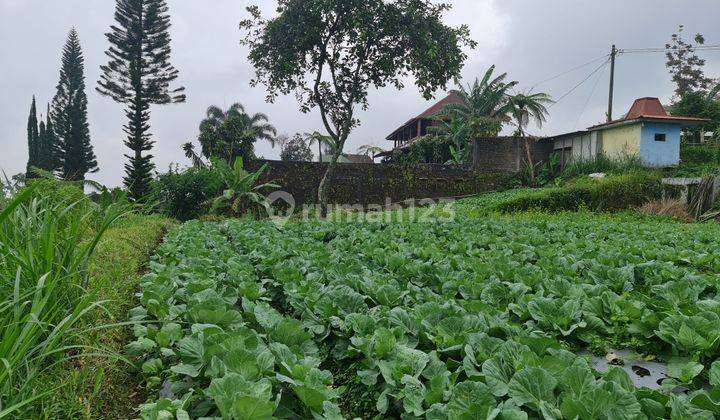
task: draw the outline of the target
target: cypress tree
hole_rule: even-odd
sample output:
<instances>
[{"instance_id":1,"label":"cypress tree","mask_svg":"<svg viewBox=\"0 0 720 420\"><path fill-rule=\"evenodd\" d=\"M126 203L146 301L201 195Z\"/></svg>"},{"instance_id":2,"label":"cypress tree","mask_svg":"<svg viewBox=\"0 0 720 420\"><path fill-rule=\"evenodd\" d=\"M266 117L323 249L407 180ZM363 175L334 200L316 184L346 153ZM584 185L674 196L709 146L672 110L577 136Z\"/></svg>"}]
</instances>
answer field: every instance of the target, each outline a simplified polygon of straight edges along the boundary
<instances>
[{"instance_id":1,"label":"cypress tree","mask_svg":"<svg viewBox=\"0 0 720 420\"><path fill-rule=\"evenodd\" d=\"M93 172L98 169L96 160L91 143L87 114L87 97L85 91L84 68L84 60L77 32L73 27L69 33L63 51L59 81L56 90L47 124L48 140L54 151L54 161L52 165L59 173L62 178L70 180L83 180L87 172Z\"/></svg>"},{"instance_id":2,"label":"cypress tree","mask_svg":"<svg viewBox=\"0 0 720 420\"><path fill-rule=\"evenodd\" d=\"M27 131L28 149L29 155L26 170L26 176L29 178L34 176L32 173L31 169L38 166L38 159L39 153L38 149L39 135L38 125L35 95L33 97L28 120Z\"/></svg>"},{"instance_id":3,"label":"cypress tree","mask_svg":"<svg viewBox=\"0 0 720 420\"><path fill-rule=\"evenodd\" d=\"M38 137L37 145L38 153L37 163L36 167L43 170L53 170L48 168L48 154L53 152L50 151L52 150L48 150L48 143L46 125L42 118L41 114L40 119Z\"/></svg>"},{"instance_id":4,"label":"cypress tree","mask_svg":"<svg viewBox=\"0 0 720 420\"><path fill-rule=\"evenodd\" d=\"M56 161L57 139L55 135L52 120L49 114L50 110L50 106L48 104L48 114L46 114L46 120L42 122L42 114L39 126L39 132L37 144L38 155L37 160L37 167L48 172L52 172L57 168Z\"/></svg>"},{"instance_id":5,"label":"cypress tree","mask_svg":"<svg viewBox=\"0 0 720 420\"><path fill-rule=\"evenodd\" d=\"M132 153L125 156L130 160L125 166L124 184L128 188L130 197L138 200L148 194L153 170L152 155L143 153L151 150L154 144L149 132L150 104L161 104L185 102L184 88L171 89L170 84L178 77L178 72L169 61L171 52L169 30L171 25L166 0L117 0L115 15L116 24L111 26L111 30L106 36L111 45L105 54L109 57L108 65L101 66L102 74L97 87L98 92L118 102L126 105L125 114L129 121L123 130L128 136L124 144L131 149Z\"/></svg>"}]
</instances>

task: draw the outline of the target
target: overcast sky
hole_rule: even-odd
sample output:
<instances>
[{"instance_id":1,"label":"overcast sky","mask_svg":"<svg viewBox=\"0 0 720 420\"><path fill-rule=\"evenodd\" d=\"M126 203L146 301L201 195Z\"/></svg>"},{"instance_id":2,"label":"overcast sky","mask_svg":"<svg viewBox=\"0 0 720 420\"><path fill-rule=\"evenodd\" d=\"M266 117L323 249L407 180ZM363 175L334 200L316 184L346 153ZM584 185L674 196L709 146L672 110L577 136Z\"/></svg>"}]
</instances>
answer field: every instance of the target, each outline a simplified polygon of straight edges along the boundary
<instances>
[{"instance_id":1,"label":"overcast sky","mask_svg":"<svg viewBox=\"0 0 720 420\"><path fill-rule=\"evenodd\" d=\"M481 75L491 63L520 83L521 89L532 88L560 98L602 64L600 60L548 82L535 84L608 53L613 42L620 48L662 47L680 24L685 24L689 36L699 32L705 35L708 44L720 44L720 0L673 1L669 0L564 0L449 0L455 7L446 17L447 25L467 24L479 46L470 53L462 74L467 81ZM91 178L111 186L120 185L125 161L122 126L125 122L122 107L94 91L107 44L104 34L113 22L114 0L0 0L0 168L9 175L24 171L27 159L26 123L32 94L36 94L40 111L52 98L58 79L61 50L70 27L77 27L85 56L92 140L101 170ZM157 143L153 152L158 170L165 171L171 162L188 164L179 146L197 136L199 123L209 105L227 106L240 101L249 112L265 112L280 133L292 134L322 128L318 114L301 114L293 97L281 98L273 104L266 104L264 87L249 87L253 69L246 60L247 51L240 45L239 21L246 16L245 6L259 3L267 14L274 12L275 0L171 0L173 63L180 72L178 82L187 88L188 103L152 107L152 132ZM352 135L345 151L353 151L365 143L388 147L384 136L429 106L411 83L405 90L384 89L370 94L370 109L360 114L362 125ZM663 53L622 55L617 61L615 115L625 113L635 97L656 96L668 103L674 90L664 65ZM533 134L555 134L584 128L602 120L607 106L608 67L604 68L550 109L549 121L541 130L532 127ZM720 78L720 50L700 54L707 59L706 74ZM275 159L280 153L263 143L256 144L257 155Z\"/></svg>"}]
</instances>

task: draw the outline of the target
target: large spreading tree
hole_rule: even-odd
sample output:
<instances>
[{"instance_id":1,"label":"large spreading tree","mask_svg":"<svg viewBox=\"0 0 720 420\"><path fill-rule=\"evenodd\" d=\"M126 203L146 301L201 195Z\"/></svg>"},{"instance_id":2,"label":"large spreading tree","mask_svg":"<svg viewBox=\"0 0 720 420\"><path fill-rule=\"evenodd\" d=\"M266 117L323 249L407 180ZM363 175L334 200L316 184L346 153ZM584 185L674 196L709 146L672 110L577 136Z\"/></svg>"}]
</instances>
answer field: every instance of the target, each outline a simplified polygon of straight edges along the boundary
<instances>
[{"instance_id":1,"label":"large spreading tree","mask_svg":"<svg viewBox=\"0 0 720 420\"><path fill-rule=\"evenodd\" d=\"M69 33L63 52L60 76L55 96L52 103L47 131L55 136L57 140L57 144L55 148L55 164L61 177L68 180L83 180L88 172L94 172L98 170L97 162L90 139L90 134L87 113L87 98L85 90L84 60L77 32L73 27Z\"/></svg>"},{"instance_id":2,"label":"large spreading tree","mask_svg":"<svg viewBox=\"0 0 720 420\"><path fill-rule=\"evenodd\" d=\"M124 144L134 152L127 156L130 162L125 165L126 174L124 181L131 197L138 200L149 193L153 168L152 155L143 153L150 151L154 144L149 131L150 104L164 104L185 102L184 87L174 89L169 85L178 78L178 72L170 62L171 51L169 29L171 25L166 0L117 0L115 15L116 25L111 26L111 30L106 36L111 45L105 54L110 58L108 64L101 67L102 73L97 89L102 94L110 97L115 101L126 105L126 115L129 123L123 127L128 137Z\"/></svg>"},{"instance_id":3,"label":"large spreading tree","mask_svg":"<svg viewBox=\"0 0 720 420\"><path fill-rule=\"evenodd\" d=\"M325 129L335 144L331 160L317 190L322 212L326 211L328 186L349 135L359 123L355 112L368 107L368 91L372 88L381 88L389 85L400 89L411 76L423 96L429 99L436 90L444 87L459 73L467 56L460 47L475 45L466 26L452 28L442 23L442 16L451 6L445 3L436 4L425 0L279 0L277 17L263 19L257 6L248 7L251 17L239 25L248 32L242 42L250 48L249 59L257 69L253 84L261 83L268 88L268 98L271 102L279 94L295 93L305 113L316 107L320 113Z\"/></svg>"}]
</instances>

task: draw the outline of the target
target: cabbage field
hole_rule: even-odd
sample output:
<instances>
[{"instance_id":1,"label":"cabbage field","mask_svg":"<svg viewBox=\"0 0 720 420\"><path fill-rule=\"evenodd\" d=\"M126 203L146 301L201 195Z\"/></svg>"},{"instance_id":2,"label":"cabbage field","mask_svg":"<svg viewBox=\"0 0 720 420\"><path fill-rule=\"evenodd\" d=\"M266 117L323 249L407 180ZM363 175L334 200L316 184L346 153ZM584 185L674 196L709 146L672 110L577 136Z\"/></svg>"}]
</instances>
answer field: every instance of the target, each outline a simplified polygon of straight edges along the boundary
<instances>
[{"instance_id":1,"label":"cabbage field","mask_svg":"<svg viewBox=\"0 0 720 420\"><path fill-rule=\"evenodd\" d=\"M364 223L295 221L279 226L267 221L189 222L171 229L142 281L138 307L130 312L136 338L126 349L139 362L155 402L140 406L143 419L217 417L240 419L296 418L559 419L711 418L720 413L720 251L716 226L632 220L621 221L581 214L462 218L452 223ZM669 364L667 377L655 389L637 388L625 370L615 366L603 373L596 371L583 354L611 349L631 349Z\"/></svg>"}]
</instances>

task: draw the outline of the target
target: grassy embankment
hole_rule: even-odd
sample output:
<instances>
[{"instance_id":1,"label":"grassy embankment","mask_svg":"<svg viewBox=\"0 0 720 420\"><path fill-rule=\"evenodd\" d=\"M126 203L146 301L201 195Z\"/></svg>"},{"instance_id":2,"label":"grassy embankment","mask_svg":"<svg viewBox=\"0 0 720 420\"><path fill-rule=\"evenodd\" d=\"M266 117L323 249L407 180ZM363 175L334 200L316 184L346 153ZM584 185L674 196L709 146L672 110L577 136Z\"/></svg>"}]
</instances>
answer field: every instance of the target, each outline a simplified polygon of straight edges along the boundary
<instances>
[{"instance_id":1,"label":"grassy embankment","mask_svg":"<svg viewBox=\"0 0 720 420\"><path fill-rule=\"evenodd\" d=\"M39 395L50 390L48 396L33 403L31 417L56 418L110 418L117 419L134 417L133 409L144 399L142 386L138 382L139 376L122 356L122 347L128 342L131 335L130 327L123 325L127 318L128 311L134 304L134 294L137 290L140 276L147 266L150 257L172 221L164 217L131 215L119 221L104 234L89 262L87 292L96 294L98 301L103 302L102 307L90 314L83 323L83 336L78 338L87 348L38 378L34 388ZM99 348L106 354L97 355Z\"/></svg>"}]
</instances>

